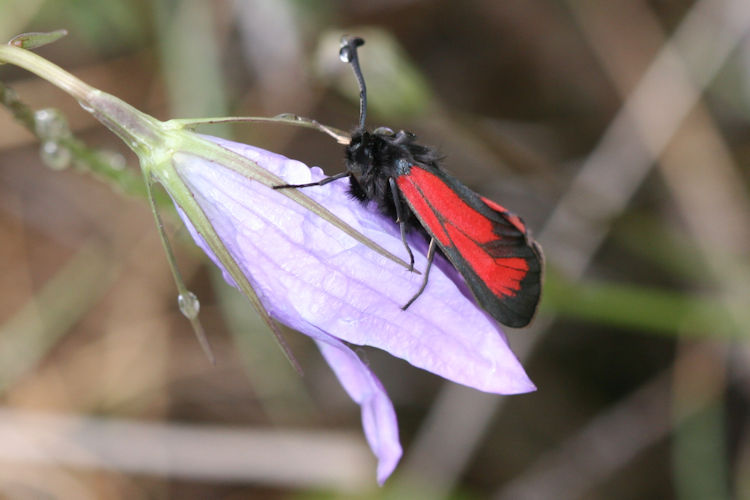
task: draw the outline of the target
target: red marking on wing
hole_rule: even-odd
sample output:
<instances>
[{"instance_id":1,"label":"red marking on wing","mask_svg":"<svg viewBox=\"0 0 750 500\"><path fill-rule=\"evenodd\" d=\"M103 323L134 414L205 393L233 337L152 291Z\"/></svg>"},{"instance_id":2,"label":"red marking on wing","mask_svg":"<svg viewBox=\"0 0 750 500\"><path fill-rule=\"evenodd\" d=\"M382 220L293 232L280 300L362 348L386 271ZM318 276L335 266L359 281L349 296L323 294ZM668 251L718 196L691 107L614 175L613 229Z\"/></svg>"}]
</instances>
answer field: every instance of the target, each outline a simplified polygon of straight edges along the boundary
<instances>
[{"instance_id":1,"label":"red marking on wing","mask_svg":"<svg viewBox=\"0 0 750 500\"><path fill-rule=\"evenodd\" d=\"M428 227L433 236L443 245L450 245L450 239L433 209L427 201L425 197L420 191L415 182L407 176L399 176L396 180L398 186L402 193L410 204L414 212L418 214L424 225Z\"/></svg>"},{"instance_id":2,"label":"red marking on wing","mask_svg":"<svg viewBox=\"0 0 750 500\"><path fill-rule=\"evenodd\" d=\"M501 213L518 229L522 232L526 233L526 227L522 220L516 215L506 209L502 206L495 202L489 199L480 196L483 202L493 209Z\"/></svg>"},{"instance_id":3,"label":"red marking on wing","mask_svg":"<svg viewBox=\"0 0 750 500\"><path fill-rule=\"evenodd\" d=\"M449 225L448 231L456 248L466 259L494 294L500 296L512 296L519 292L521 287L521 282L526 275L529 268L528 264L523 258L513 257L492 257L485 249L459 228Z\"/></svg>"},{"instance_id":4,"label":"red marking on wing","mask_svg":"<svg viewBox=\"0 0 750 500\"><path fill-rule=\"evenodd\" d=\"M499 297L515 296L520 290L522 281L530 268L526 259L512 255L512 248L497 245L503 238L495 232L496 223L472 207L441 179L423 168L415 166L408 173L397 178L397 183L402 193L429 232L435 237L442 248L450 254L454 249L470 268L471 267L493 294ZM519 218L493 202L484 201L491 208L499 212L514 226L524 234L525 227ZM460 263L453 262L461 272Z\"/></svg>"}]
</instances>

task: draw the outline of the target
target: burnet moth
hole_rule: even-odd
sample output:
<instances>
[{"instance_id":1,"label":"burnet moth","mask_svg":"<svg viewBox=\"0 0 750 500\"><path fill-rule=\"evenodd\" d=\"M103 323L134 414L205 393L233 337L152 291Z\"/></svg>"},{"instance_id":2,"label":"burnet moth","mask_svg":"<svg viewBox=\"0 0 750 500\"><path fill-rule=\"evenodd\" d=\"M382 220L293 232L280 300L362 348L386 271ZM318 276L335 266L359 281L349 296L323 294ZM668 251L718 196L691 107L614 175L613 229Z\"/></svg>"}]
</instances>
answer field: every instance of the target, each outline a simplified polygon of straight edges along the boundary
<instances>
[{"instance_id":1,"label":"burnet moth","mask_svg":"<svg viewBox=\"0 0 750 500\"><path fill-rule=\"evenodd\" d=\"M383 126L371 132L365 129L366 106L366 89L356 50L365 40L355 37L343 37L339 56L352 67L360 88L360 113L359 124L346 148L346 171L310 184L276 186L275 188L301 188L325 184L349 176L351 196L365 203L374 200L381 211L399 224L403 241L413 268L414 258L406 239L407 232L418 229L429 239L428 262L421 287L402 309L408 308L425 289L437 247L462 275L481 307L501 323L515 328L528 325L535 313L540 298L543 261L541 247L531 238L523 221L500 205L478 195L442 170L439 164L440 159L435 150L416 143L416 135L403 130L396 133Z\"/></svg>"}]
</instances>

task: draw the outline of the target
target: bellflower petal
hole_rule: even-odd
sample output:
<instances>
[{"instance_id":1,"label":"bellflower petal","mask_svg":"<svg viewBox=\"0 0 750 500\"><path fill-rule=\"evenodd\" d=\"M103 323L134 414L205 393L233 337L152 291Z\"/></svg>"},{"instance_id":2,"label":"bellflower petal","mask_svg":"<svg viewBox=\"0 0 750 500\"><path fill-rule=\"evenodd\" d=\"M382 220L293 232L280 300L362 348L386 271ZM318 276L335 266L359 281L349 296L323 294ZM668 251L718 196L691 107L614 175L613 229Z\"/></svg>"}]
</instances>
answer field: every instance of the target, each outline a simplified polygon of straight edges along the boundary
<instances>
[{"instance_id":1,"label":"bellflower petal","mask_svg":"<svg viewBox=\"0 0 750 500\"><path fill-rule=\"evenodd\" d=\"M368 442L379 460L378 480L385 481L401 455L394 409L379 381L343 342L378 347L413 364L454 381L483 391L504 394L526 393L535 389L494 321L476 307L466 291L456 284L457 274L444 262L433 267L427 289L405 312L401 308L418 289L424 276L404 269L362 245L280 193L205 158L177 152L173 157L174 168L251 284L271 317L313 338L351 398L362 406L362 419ZM397 224L351 199L347 192L348 180L343 180L307 189L305 193L369 238L396 254L404 251ZM321 170L255 147L208 137L216 143L246 157L292 184L313 182L324 177ZM193 237L219 267L219 262L190 220L177 208ZM424 252L415 252L416 267L423 270L427 261ZM232 277L224 273L228 283L234 284Z\"/></svg>"},{"instance_id":2,"label":"bellflower petal","mask_svg":"<svg viewBox=\"0 0 750 500\"><path fill-rule=\"evenodd\" d=\"M417 366L459 383L487 392L510 394L528 392L535 389L495 323L455 283L456 275L450 265L433 266L427 289L405 312L401 308L420 287L423 276L406 270L365 248L318 217L268 188L204 159L177 155L176 168L234 256L255 285L270 314L279 321L306 334L311 328L324 331L349 343L378 347ZM398 255L405 252L397 225L376 212L353 201L347 193L348 181L343 179L324 186L305 189L305 193L371 239ZM313 182L325 177L319 168L310 169L300 162L252 146L211 138L219 144L246 157L291 183ZM423 253L415 252L416 268L425 269L426 258Z\"/></svg>"},{"instance_id":3,"label":"bellflower petal","mask_svg":"<svg viewBox=\"0 0 750 500\"><path fill-rule=\"evenodd\" d=\"M394 470L402 454L402 450L399 442L397 421L393 406L380 382L377 378L353 351L342 342L326 334L325 338L314 338L324 357L337 376L350 397L361 406L362 423L366 438L371 448L378 459L377 476L378 483L382 485Z\"/></svg>"}]
</instances>

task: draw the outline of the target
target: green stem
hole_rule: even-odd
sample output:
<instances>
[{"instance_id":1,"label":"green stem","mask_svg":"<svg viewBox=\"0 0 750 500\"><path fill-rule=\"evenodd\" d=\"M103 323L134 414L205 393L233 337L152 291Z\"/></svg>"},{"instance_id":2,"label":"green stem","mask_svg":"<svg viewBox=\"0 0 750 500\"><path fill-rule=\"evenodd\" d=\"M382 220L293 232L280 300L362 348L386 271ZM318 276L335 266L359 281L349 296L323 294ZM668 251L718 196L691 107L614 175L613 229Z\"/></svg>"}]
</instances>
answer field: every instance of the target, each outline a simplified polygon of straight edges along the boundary
<instances>
[{"instance_id":1,"label":"green stem","mask_svg":"<svg viewBox=\"0 0 750 500\"><path fill-rule=\"evenodd\" d=\"M13 64L23 68L39 76L55 85L80 101L86 104L91 96L96 90L68 72L56 65L32 52L10 45L0 45L0 62Z\"/></svg>"},{"instance_id":2,"label":"green stem","mask_svg":"<svg viewBox=\"0 0 750 500\"><path fill-rule=\"evenodd\" d=\"M0 82L0 102L10 110L16 120L18 121L32 133L38 137L35 125L34 113L31 108L30 108L19 100L14 90Z\"/></svg>"},{"instance_id":3,"label":"green stem","mask_svg":"<svg viewBox=\"0 0 750 500\"><path fill-rule=\"evenodd\" d=\"M85 142L71 134L69 137L62 137L57 140L62 146L70 150L75 160L75 165L103 181L108 183L114 188L127 195L146 198L146 190L141 176L128 168L116 168L108 161L103 158L102 153L87 146ZM13 89L5 85L0 80L0 103L9 109L15 119L40 140L46 140L37 130L34 110L18 99ZM162 206L171 205L171 200L160 192L155 192L157 205Z\"/></svg>"}]
</instances>

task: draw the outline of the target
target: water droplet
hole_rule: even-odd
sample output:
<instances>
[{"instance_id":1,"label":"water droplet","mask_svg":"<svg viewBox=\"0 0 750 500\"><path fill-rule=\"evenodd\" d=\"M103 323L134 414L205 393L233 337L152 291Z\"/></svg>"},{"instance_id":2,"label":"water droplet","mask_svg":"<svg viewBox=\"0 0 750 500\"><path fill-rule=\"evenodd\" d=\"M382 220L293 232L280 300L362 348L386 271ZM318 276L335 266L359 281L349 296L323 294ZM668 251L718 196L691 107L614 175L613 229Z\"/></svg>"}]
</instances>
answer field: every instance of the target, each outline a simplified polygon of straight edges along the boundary
<instances>
[{"instance_id":1,"label":"water droplet","mask_svg":"<svg viewBox=\"0 0 750 500\"><path fill-rule=\"evenodd\" d=\"M273 118L279 119L298 120L299 118L298 116L292 113L282 113L277 115Z\"/></svg>"},{"instance_id":2,"label":"water droplet","mask_svg":"<svg viewBox=\"0 0 750 500\"><path fill-rule=\"evenodd\" d=\"M95 110L94 109L91 105L84 101L79 100L78 102L81 107L86 111L90 113L94 113Z\"/></svg>"},{"instance_id":3,"label":"water droplet","mask_svg":"<svg viewBox=\"0 0 750 500\"><path fill-rule=\"evenodd\" d=\"M64 170L70 165L72 157L71 151L62 146L58 143L54 141L44 141L40 147L40 156L43 162L50 168L54 170Z\"/></svg>"},{"instance_id":4,"label":"water droplet","mask_svg":"<svg viewBox=\"0 0 750 500\"><path fill-rule=\"evenodd\" d=\"M4 104L9 105L18 102L18 96L15 90L9 87L5 87L0 94L2 96Z\"/></svg>"},{"instance_id":5,"label":"water droplet","mask_svg":"<svg viewBox=\"0 0 750 500\"><path fill-rule=\"evenodd\" d=\"M117 170L124 170L126 166L126 161L125 157L121 154L117 152L109 150L102 150L97 153L100 160L108 164L112 169Z\"/></svg>"},{"instance_id":6,"label":"water droplet","mask_svg":"<svg viewBox=\"0 0 750 500\"><path fill-rule=\"evenodd\" d=\"M200 303L196 295L189 291L184 292L186 293L178 295L178 305L180 310L184 316L191 320L196 319L200 310Z\"/></svg>"},{"instance_id":7,"label":"water droplet","mask_svg":"<svg viewBox=\"0 0 750 500\"><path fill-rule=\"evenodd\" d=\"M66 119L58 110L51 108L38 110L34 113L35 127L35 131L38 136L44 140L55 140L70 136L70 131Z\"/></svg>"}]
</instances>

